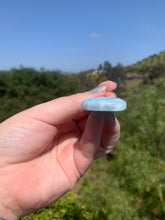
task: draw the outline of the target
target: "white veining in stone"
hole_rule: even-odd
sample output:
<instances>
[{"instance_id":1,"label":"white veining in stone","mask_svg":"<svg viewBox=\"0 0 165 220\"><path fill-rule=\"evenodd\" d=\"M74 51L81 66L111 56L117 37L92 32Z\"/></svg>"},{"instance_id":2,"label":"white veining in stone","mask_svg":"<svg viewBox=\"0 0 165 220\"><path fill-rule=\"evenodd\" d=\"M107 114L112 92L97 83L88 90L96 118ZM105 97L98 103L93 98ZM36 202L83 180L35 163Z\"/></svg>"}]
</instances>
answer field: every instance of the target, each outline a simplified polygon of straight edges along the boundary
<instances>
[{"instance_id":1,"label":"white veining in stone","mask_svg":"<svg viewBox=\"0 0 165 220\"><path fill-rule=\"evenodd\" d=\"M95 98L91 98L84 100L81 104L81 105L84 110L95 111L106 111L104 112L113 111L122 111L126 109L127 105L127 103L122 99L118 98L102 97L93 97Z\"/></svg>"}]
</instances>

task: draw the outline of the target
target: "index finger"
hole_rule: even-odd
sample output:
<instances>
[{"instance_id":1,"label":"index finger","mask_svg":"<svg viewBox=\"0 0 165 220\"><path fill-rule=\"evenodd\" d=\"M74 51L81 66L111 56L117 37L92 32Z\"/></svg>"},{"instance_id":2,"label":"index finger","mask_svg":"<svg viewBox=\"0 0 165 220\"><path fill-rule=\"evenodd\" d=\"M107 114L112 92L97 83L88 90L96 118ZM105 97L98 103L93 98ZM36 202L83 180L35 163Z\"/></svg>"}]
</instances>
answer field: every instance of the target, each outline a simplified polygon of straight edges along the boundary
<instances>
[{"instance_id":1,"label":"index finger","mask_svg":"<svg viewBox=\"0 0 165 220\"><path fill-rule=\"evenodd\" d=\"M73 119L74 117L84 111L81 107L81 102L86 99L89 98L98 96L102 96L106 94L106 92L110 92L114 90L116 87L116 83L115 83L111 81L102 82L99 86L92 90L87 92L75 94L70 96L59 98L36 106L32 108L27 110L24 112L26 115L36 119L53 125L57 125L69 120Z\"/></svg>"}]
</instances>

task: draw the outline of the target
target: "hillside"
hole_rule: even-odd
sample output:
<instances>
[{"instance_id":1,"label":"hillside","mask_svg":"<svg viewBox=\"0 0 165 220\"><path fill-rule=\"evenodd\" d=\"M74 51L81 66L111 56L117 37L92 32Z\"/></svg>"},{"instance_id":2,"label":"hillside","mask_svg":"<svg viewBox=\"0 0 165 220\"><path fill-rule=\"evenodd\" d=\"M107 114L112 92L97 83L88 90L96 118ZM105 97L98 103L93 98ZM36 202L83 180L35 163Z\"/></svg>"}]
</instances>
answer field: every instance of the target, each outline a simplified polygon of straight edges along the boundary
<instances>
[{"instance_id":1,"label":"hillside","mask_svg":"<svg viewBox=\"0 0 165 220\"><path fill-rule=\"evenodd\" d=\"M93 165L83 179L79 181L74 189L59 200L53 203L49 206L23 218L25 220L50 220L54 219L75 220L103 220L117 220L121 219L132 220L139 220L143 219L148 220L165 219L165 180L164 176L165 164L165 125L164 121L165 117L165 69L161 69L165 64L160 64L150 69L148 76L151 83L139 83L137 87L137 79L125 84L122 77L125 76L122 65L112 66L106 61L98 73L94 73L90 70L77 75L64 75L57 71L44 71L40 72L32 68L13 69L10 71L0 72L0 122L16 113L33 106L59 97L89 90L100 82L108 79L113 80L118 82L118 91L119 97L124 97L128 104L127 110L123 112L117 112L116 114L121 126L121 137L114 151L106 157L99 160L95 160ZM80 122L85 122L83 118ZM42 166L40 172L42 175ZM74 121L70 119L71 123ZM147 63L147 57L145 63Z\"/></svg>"},{"instance_id":2,"label":"hillside","mask_svg":"<svg viewBox=\"0 0 165 220\"><path fill-rule=\"evenodd\" d=\"M152 55L141 60L131 65L125 66L121 66L123 65L119 63L118 62L116 66L112 66L112 65L109 61L105 61L105 62L99 65L97 69L81 72L76 75L80 78L84 78L86 82L86 78L90 78L91 79L87 82L94 80L96 84L107 79L110 80L117 82L118 84L125 79L144 79L144 78L148 81L152 80L161 76L165 76L165 50L157 54Z\"/></svg>"},{"instance_id":3,"label":"hillside","mask_svg":"<svg viewBox=\"0 0 165 220\"><path fill-rule=\"evenodd\" d=\"M160 52L159 54L155 54L143 59L144 60L139 61L136 63L132 65L126 66L125 69L126 73L129 74L133 73L144 74L149 70L154 67L157 67L155 66L162 64L160 65L165 65L165 51Z\"/></svg>"}]
</instances>

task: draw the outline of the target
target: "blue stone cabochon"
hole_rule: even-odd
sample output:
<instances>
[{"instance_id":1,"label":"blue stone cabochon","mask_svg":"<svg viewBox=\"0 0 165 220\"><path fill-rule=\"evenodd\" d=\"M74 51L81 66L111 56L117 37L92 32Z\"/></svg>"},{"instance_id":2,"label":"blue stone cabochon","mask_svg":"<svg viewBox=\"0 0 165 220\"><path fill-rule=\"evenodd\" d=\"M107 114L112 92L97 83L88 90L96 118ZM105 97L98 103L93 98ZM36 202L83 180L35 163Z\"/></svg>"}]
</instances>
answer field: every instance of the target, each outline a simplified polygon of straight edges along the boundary
<instances>
[{"instance_id":1,"label":"blue stone cabochon","mask_svg":"<svg viewBox=\"0 0 165 220\"><path fill-rule=\"evenodd\" d=\"M127 108L127 104L124 100L119 98L103 97L93 97L95 98L90 98L83 101L81 104L82 109L92 111L102 111L106 112L111 111L122 111L126 109Z\"/></svg>"}]
</instances>

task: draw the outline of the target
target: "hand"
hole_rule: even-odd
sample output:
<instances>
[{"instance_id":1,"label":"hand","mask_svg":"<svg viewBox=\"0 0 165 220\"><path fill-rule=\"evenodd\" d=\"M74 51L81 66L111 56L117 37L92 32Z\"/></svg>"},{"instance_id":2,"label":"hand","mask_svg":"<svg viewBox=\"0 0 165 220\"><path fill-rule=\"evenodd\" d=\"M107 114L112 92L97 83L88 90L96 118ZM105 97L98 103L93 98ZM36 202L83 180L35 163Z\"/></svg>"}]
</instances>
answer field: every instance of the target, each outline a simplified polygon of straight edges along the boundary
<instances>
[{"instance_id":1,"label":"hand","mask_svg":"<svg viewBox=\"0 0 165 220\"><path fill-rule=\"evenodd\" d=\"M0 124L0 193L1 197L0 204L0 215L1 217L13 220L17 219L47 205L61 197L65 193L71 189L75 184L84 174L91 165L94 158L103 156L115 146L120 136L120 127L118 121L111 114L105 115L105 113L95 112L88 112L81 109L81 103L84 99L97 96L115 96L112 92L116 87L115 83L108 81L103 83L105 86L99 87L92 91L61 98L39 105L15 115Z\"/></svg>"}]
</instances>

